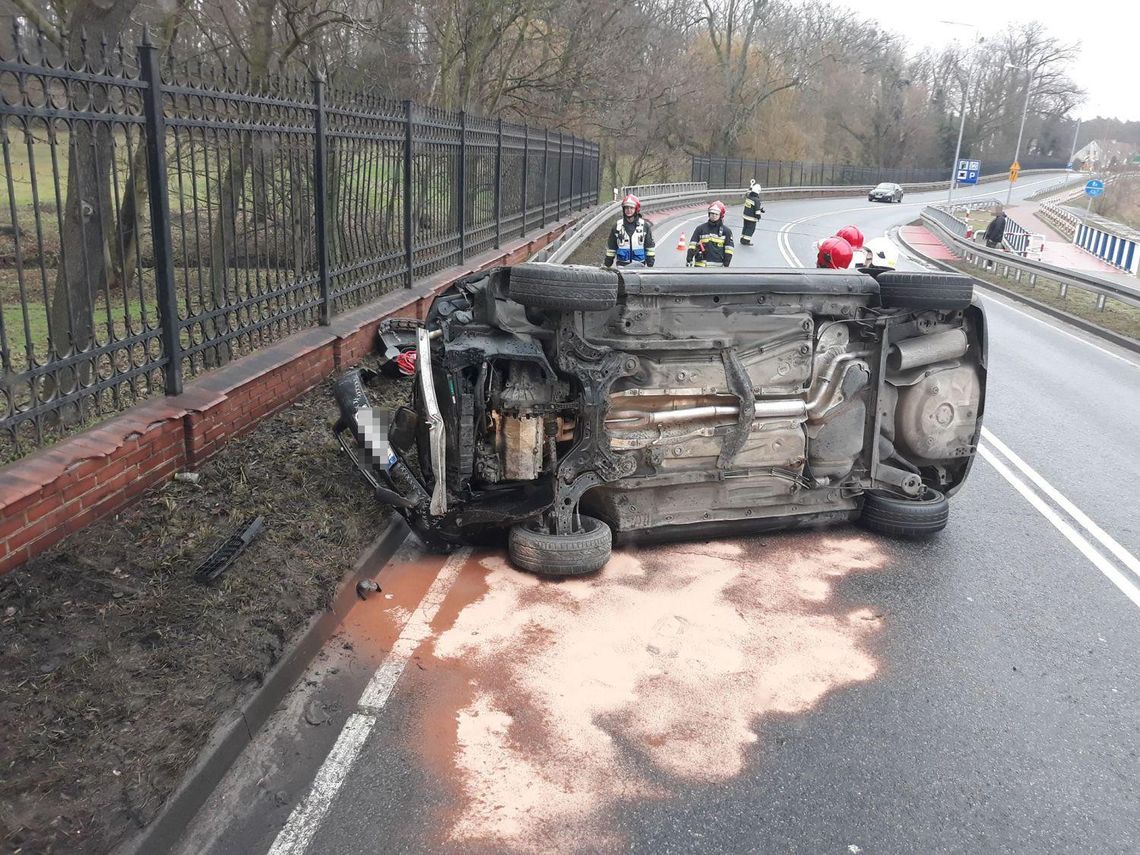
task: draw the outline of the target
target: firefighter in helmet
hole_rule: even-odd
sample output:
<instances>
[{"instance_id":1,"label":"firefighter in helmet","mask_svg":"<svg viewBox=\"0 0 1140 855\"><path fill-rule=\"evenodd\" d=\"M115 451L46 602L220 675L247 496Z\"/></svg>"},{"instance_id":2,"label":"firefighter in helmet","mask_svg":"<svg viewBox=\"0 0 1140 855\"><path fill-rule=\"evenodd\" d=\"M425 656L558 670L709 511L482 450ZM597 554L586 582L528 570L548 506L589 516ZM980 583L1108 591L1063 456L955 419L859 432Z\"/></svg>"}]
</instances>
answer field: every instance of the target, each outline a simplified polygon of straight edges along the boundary
<instances>
[{"instance_id":1,"label":"firefighter in helmet","mask_svg":"<svg viewBox=\"0 0 1140 855\"><path fill-rule=\"evenodd\" d=\"M651 268L655 262L655 243L651 228L651 224L640 215L641 203L635 195L629 194L622 199L622 217L617 220L609 235L604 263L605 267L610 267L616 262L620 267L635 262L642 263Z\"/></svg>"},{"instance_id":2,"label":"firefighter in helmet","mask_svg":"<svg viewBox=\"0 0 1140 855\"><path fill-rule=\"evenodd\" d=\"M850 243L842 237L833 236L818 243L816 268L829 269L846 269L852 264L853 252Z\"/></svg>"},{"instance_id":3,"label":"firefighter in helmet","mask_svg":"<svg viewBox=\"0 0 1140 855\"><path fill-rule=\"evenodd\" d=\"M718 200L712 203L708 209L708 220L695 229L689 242L686 258L687 265L700 267L722 265L726 267L730 266L734 250L732 231L724 222L726 211L724 204Z\"/></svg>"},{"instance_id":4,"label":"firefighter in helmet","mask_svg":"<svg viewBox=\"0 0 1140 855\"><path fill-rule=\"evenodd\" d=\"M743 224L740 241L742 245L752 245L757 222L765 211L761 201L761 187L754 179L750 179L750 188L745 200L743 215Z\"/></svg>"},{"instance_id":5,"label":"firefighter in helmet","mask_svg":"<svg viewBox=\"0 0 1140 855\"><path fill-rule=\"evenodd\" d=\"M853 225L848 225L838 230L835 236L845 239L850 245L853 252L852 262L849 266L855 268L863 267L867 266L867 253L864 246L864 236L859 228Z\"/></svg>"}]
</instances>

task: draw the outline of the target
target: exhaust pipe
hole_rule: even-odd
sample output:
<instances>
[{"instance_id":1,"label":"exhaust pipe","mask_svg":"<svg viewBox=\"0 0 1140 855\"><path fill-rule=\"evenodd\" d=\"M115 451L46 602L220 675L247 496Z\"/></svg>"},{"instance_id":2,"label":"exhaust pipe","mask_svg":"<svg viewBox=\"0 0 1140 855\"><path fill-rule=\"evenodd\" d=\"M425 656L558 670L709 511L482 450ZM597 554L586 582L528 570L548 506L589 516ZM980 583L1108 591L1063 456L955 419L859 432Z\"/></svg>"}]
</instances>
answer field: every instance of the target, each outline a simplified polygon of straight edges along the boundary
<instances>
[{"instance_id":1,"label":"exhaust pipe","mask_svg":"<svg viewBox=\"0 0 1140 855\"><path fill-rule=\"evenodd\" d=\"M967 352L968 344L966 333L962 328L909 339L892 345L888 358L888 367L895 371L902 371L938 362L959 358Z\"/></svg>"}]
</instances>

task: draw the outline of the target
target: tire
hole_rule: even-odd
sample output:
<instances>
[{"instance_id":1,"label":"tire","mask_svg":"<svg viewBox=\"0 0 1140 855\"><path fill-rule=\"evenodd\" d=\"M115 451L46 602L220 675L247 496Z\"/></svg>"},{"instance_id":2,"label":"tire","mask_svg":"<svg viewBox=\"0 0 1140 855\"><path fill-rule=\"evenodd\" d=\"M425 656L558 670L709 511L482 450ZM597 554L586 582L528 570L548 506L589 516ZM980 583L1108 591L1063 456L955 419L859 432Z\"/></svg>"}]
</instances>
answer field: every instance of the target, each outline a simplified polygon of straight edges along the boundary
<instances>
[{"instance_id":1,"label":"tire","mask_svg":"<svg viewBox=\"0 0 1140 855\"><path fill-rule=\"evenodd\" d=\"M616 306L618 297L618 275L613 271L583 266L524 263L511 268L510 275L509 294L511 299L525 306L566 311L604 311Z\"/></svg>"},{"instance_id":2,"label":"tire","mask_svg":"<svg viewBox=\"0 0 1140 855\"><path fill-rule=\"evenodd\" d=\"M904 538L920 538L932 535L946 528L949 516L949 502L942 493L927 487L922 497L915 499L901 499L881 492L868 492L864 494L864 504L859 522L864 528L877 533Z\"/></svg>"},{"instance_id":3,"label":"tire","mask_svg":"<svg viewBox=\"0 0 1140 855\"><path fill-rule=\"evenodd\" d=\"M527 523L518 524L511 528L509 538L509 556L515 566L525 571L548 576L577 576L597 572L608 562L612 549L612 532L608 525L592 517L580 516L582 527L578 532L559 535L536 530Z\"/></svg>"},{"instance_id":4,"label":"tire","mask_svg":"<svg viewBox=\"0 0 1140 855\"><path fill-rule=\"evenodd\" d=\"M885 308L898 308L960 310L970 306L973 295L973 283L971 278L962 274L908 272L889 270L881 273L876 277L879 287L881 305Z\"/></svg>"}]
</instances>

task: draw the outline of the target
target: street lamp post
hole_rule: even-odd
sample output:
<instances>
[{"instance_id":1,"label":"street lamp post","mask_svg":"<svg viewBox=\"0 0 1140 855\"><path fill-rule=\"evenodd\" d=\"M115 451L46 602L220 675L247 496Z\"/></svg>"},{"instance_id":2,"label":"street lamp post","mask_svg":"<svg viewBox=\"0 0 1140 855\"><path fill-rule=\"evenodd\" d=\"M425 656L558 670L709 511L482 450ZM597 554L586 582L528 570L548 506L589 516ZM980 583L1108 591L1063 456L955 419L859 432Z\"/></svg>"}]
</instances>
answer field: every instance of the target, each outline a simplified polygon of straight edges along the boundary
<instances>
[{"instance_id":1,"label":"street lamp post","mask_svg":"<svg viewBox=\"0 0 1140 855\"><path fill-rule=\"evenodd\" d=\"M963 84L963 92L960 127L957 141L948 193L948 204L952 199L952 195L957 181L958 167L966 117L966 107L967 93L966 86Z\"/></svg>"},{"instance_id":2,"label":"street lamp post","mask_svg":"<svg viewBox=\"0 0 1140 855\"><path fill-rule=\"evenodd\" d=\"M1074 160L1078 142L1081 123L1081 119L1078 118L1070 155L1068 162L1070 167L1071 167Z\"/></svg>"},{"instance_id":3,"label":"street lamp post","mask_svg":"<svg viewBox=\"0 0 1140 855\"><path fill-rule=\"evenodd\" d=\"M1019 134L1015 151L1014 163L1018 162L1019 158L1025 123L1032 93L1032 89L1034 81L1034 72L1030 72L1028 65L1023 68L1029 75L1027 82L1027 93L1019 130ZM1012 193L1013 183L1013 179L1011 174L1008 187L1006 205L1010 204ZM1020 69L1024 67L1014 65L1006 64L1006 68L1015 68Z\"/></svg>"},{"instance_id":4,"label":"street lamp post","mask_svg":"<svg viewBox=\"0 0 1140 855\"><path fill-rule=\"evenodd\" d=\"M966 108L968 89L968 82L962 81L963 92L959 132L948 187L948 203L951 202L953 193L956 188L958 169L966 116ZM978 34L976 25L961 22L948 20L941 20L938 22L947 25L965 27L975 30L975 40L973 50L986 39Z\"/></svg>"}]
</instances>

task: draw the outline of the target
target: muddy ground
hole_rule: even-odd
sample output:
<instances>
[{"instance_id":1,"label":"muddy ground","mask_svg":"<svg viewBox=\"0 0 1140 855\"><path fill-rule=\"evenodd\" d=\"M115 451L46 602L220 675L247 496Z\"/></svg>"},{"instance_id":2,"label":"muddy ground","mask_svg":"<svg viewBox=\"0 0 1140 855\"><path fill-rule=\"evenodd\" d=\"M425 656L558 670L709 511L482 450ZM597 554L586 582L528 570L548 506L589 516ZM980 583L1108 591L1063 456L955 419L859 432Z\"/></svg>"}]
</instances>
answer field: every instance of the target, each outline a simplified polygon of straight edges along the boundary
<instances>
[{"instance_id":1,"label":"muddy ground","mask_svg":"<svg viewBox=\"0 0 1140 855\"><path fill-rule=\"evenodd\" d=\"M198 485L174 481L152 490L124 513L89 527L0 581L0 852L104 853L150 822L193 762L218 719L253 691L311 616L329 605L337 584L382 527L385 515L338 449L330 431L335 409L327 382L203 464ZM206 586L193 580L193 570L222 541L256 515L265 515L266 530L217 582ZM380 379L372 387L374 404L405 399L406 382Z\"/></svg>"}]
</instances>

